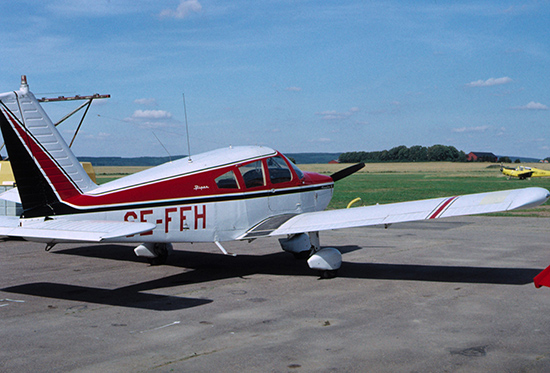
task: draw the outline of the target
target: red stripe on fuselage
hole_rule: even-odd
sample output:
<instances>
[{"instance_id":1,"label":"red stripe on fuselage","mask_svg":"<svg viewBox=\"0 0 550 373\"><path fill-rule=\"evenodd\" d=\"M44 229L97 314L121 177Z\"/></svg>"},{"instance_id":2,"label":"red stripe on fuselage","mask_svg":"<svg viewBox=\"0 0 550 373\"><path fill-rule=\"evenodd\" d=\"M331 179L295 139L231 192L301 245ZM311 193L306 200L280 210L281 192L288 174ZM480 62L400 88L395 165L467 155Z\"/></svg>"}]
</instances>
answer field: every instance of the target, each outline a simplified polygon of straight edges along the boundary
<instances>
[{"instance_id":1,"label":"red stripe on fuselage","mask_svg":"<svg viewBox=\"0 0 550 373\"><path fill-rule=\"evenodd\" d=\"M278 184L268 183L262 187L231 189L219 189L215 182L216 177L230 170L235 170L235 166L229 166L218 169L177 176L172 179L155 181L139 185L129 186L124 189L113 191L108 191L100 195L83 194L69 199L65 201L76 208L101 208L116 205L127 205L157 202L173 201L177 203L185 203L182 199L211 198L248 194L251 199L256 193L264 195L267 191L270 195L276 195L279 190L283 193L290 192L294 189L297 193L302 188L310 189L313 185L327 184L327 179L321 175L315 182L308 173L305 179L301 181L295 177L292 181Z\"/></svg>"},{"instance_id":2,"label":"red stripe on fuselage","mask_svg":"<svg viewBox=\"0 0 550 373\"><path fill-rule=\"evenodd\" d=\"M293 179L288 182L273 184L268 180L263 186L251 188L244 188L244 182L238 171L239 162L227 166L185 174L176 174L154 180L144 180L140 183L124 186L116 190L107 190L100 194L82 194L75 186L63 171L31 135L26 132L15 119L10 117L13 126L26 146L40 166L61 199L74 208L86 210L107 208L114 207L123 209L127 205L173 202L183 204L185 199L219 197L235 195L250 195L249 199L254 197L254 192L268 192L285 191L329 183L333 184L332 179L326 175L304 172L304 177L301 181L292 169ZM219 189L214 179L229 171L233 171L237 177L240 188L236 189ZM258 160L268 158L259 156Z\"/></svg>"},{"instance_id":3,"label":"red stripe on fuselage","mask_svg":"<svg viewBox=\"0 0 550 373\"><path fill-rule=\"evenodd\" d=\"M454 196L449 198L439 206L435 212L428 217L428 219L434 219L438 217L450 204L458 198L458 196Z\"/></svg>"},{"instance_id":4,"label":"red stripe on fuselage","mask_svg":"<svg viewBox=\"0 0 550 373\"><path fill-rule=\"evenodd\" d=\"M18 133L20 138L35 160L39 165L43 172L55 191L61 199L67 199L81 194L81 193L58 165L50 157L38 143L34 140L33 136L20 126L18 122L9 113L4 112L11 122L13 127Z\"/></svg>"}]
</instances>

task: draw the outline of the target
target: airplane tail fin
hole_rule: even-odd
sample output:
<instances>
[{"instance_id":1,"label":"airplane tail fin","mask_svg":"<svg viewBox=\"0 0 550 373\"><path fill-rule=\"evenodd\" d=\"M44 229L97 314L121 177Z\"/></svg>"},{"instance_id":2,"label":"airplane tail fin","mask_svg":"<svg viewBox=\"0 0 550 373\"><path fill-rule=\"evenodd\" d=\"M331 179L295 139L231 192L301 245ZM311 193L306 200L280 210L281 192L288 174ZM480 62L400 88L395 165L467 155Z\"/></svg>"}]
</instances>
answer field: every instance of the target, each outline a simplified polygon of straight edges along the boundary
<instances>
[{"instance_id":1,"label":"airplane tail fin","mask_svg":"<svg viewBox=\"0 0 550 373\"><path fill-rule=\"evenodd\" d=\"M33 94L29 91L25 76L22 76L21 86L19 90L0 94L0 126L20 196L23 207L23 217L33 217L46 216L70 213L72 208L62 202L65 200L98 187L88 176L56 128Z\"/></svg>"}]
</instances>

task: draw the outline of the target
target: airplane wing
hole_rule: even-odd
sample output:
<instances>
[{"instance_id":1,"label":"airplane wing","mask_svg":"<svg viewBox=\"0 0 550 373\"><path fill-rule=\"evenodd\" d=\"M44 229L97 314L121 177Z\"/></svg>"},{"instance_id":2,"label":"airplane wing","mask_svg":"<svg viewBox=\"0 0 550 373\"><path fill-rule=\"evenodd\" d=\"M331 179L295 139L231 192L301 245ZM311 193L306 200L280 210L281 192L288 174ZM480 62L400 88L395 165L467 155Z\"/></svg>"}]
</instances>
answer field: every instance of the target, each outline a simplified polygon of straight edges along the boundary
<instances>
[{"instance_id":1,"label":"airplane wing","mask_svg":"<svg viewBox=\"0 0 550 373\"><path fill-rule=\"evenodd\" d=\"M514 171L512 175L512 176L521 177L526 177L524 178L532 177L532 176L534 172L531 170L526 170L524 171Z\"/></svg>"},{"instance_id":2,"label":"airplane wing","mask_svg":"<svg viewBox=\"0 0 550 373\"><path fill-rule=\"evenodd\" d=\"M24 226L20 226L20 219L16 217L1 216L0 219L0 237L5 238L20 238L30 240L50 243L65 242L98 242L119 237L123 237L145 232L155 229L155 225L150 223L110 221L83 220L77 221L61 219L56 219L33 222L26 222Z\"/></svg>"},{"instance_id":3,"label":"airplane wing","mask_svg":"<svg viewBox=\"0 0 550 373\"><path fill-rule=\"evenodd\" d=\"M248 239L269 236L293 234L316 231L376 225L467 215L479 214L533 207L544 203L550 196L549 192L543 188L534 187L528 188L433 199L335 210L328 210L310 213L278 215L267 219L253 227L238 239Z\"/></svg>"}]
</instances>

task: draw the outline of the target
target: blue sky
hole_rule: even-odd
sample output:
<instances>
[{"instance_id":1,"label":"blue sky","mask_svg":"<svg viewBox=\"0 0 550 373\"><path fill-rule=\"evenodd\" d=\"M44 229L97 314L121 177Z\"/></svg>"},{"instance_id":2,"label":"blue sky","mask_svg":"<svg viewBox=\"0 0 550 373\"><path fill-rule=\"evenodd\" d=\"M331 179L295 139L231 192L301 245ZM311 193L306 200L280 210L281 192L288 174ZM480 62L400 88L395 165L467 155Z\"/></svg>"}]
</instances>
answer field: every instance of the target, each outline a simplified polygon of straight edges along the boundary
<instances>
[{"instance_id":1,"label":"blue sky","mask_svg":"<svg viewBox=\"0 0 550 373\"><path fill-rule=\"evenodd\" d=\"M22 0L1 2L0 92L19 88L20 75L27 74L30 87L37 97L96 93L111 94L112 98L94 103L73 148L77 155L116 156L166 155L163 145L172 154L187 154L182 93L185 93L192 154L230 145L266 145L284 152L328 152L385 150L398 145L451 145L461 150L544 158L550 155L550 1L341 1L93 0L61 0L39 1ZM54 121L79 105L68 102L43 104ZM58 127L68 139L75 130L77 118Z\"/></svg>"}]
</instances>

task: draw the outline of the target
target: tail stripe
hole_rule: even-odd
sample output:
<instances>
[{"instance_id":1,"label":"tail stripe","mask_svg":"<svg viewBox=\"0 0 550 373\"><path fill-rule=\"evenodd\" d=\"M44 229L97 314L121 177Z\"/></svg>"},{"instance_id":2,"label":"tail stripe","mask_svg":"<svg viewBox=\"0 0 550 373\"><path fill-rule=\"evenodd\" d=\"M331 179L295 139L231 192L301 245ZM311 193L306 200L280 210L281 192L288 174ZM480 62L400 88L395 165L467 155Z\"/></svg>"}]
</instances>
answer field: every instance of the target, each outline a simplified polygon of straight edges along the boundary
<instances>
[{"instance_id":1,"label":"tail stripe","mask_svg":"<svg viewBox=\"0 0 550 373\"><path fill-rule=\"evenodd\" d=\"M82 193L78 186L72 182L71 178L65 173L65 171L43 146L40 142L38 142L33 134L26 130L12 114L4 112L11 122L13 127L17 132L22 143L26 148L29 153L41 168L44 175L49 181L54 191L60 199L66 199Z\"/></svg>"}]
</instances>

